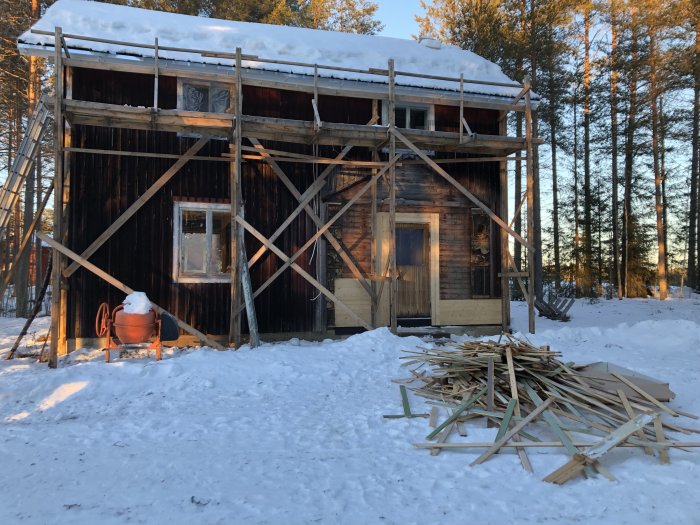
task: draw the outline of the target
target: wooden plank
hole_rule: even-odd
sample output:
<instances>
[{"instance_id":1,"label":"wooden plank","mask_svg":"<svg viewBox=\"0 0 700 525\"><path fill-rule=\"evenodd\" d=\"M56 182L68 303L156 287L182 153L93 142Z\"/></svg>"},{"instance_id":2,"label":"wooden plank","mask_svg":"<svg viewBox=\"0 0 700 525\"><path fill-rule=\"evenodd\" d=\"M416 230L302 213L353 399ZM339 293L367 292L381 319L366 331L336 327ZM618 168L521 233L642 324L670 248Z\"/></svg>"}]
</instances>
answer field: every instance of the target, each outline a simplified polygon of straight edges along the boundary
<instances>
[{"instance_id":1,"label":"wooden plank","mask_svg":"<svg viewBox=\"0 0 700 525\"><path fill-rule=\"evenodd\" d=\"M487 410L493 411L494 407L494 361L492 357L489 357L487 364ZM487 419L487 427L493 426L490 419Z\"/></svg>"},{"instance_id":2,"label":"wooden plank","mask_svg":"<svg viewBox=\"0 0 700 525\"><path fill-rule=\"evenodd\" d=\"M431 406L430 416L428 424L431 428L435 428L437 425L438 412L438 408L437 406L433 406L432 408Z\"/></svg>"},{"instance_id":3,"label":"wooden plank","mask_svg":"<svg viewBox=\"0 0 700 525\"><path fill-rule=\"evenodd\" d=\"M410 417L412 415L408 398L407 391L404 385L400 385L400 394L401 394L403 410L406 417Z\"/></svg>"},{"instance_id":4,"label":"wooden plank","mask_svg":"<svg viewBox=\"0 0 700 525\"><path fill-rule=\"evenodd\" d=\"M532 112L530 84L530 77L527 76L524 83L525 95L525 119L526 147L527 151L526 162L527 210L527 259L529 276L528 279L528 285L529 293L527 297L528 305L528 319L529 333L535 334L535 263L535 248L533 244L536 238L535 230L534 215L535 204L533 162L534 164L534 158Z\"/></svg>"},{"instance_id":5,"label":"wooden plank","mask_svg":"<svg viewBox=\"0 0 700 525\"><path fill-rule=\"evenodd\" d=\"M616 446L627 439L631 435L641 429L646 425L658 419L658 413L647 413L638 415L633 419L628 421L596 443L586 450L584 454L590 460L599 459L606 454Z\"/></svg>"},{"instance_id":6,"label":"wooden plank","mask_svg":"<svg viewBox=\"0 0 700 525\"><path fill-rule=\"evenodd\" d=\"M445 443L449 436L456 427L456 423L452 423L443 430L438 437L437 444ZM435 456L439 455L442 449L438 447L431 448L431 456Z\"/></svg>"},{"instance_id":7,"label":"wooden plank","mask_svg":"<svg viewBox=\"0 0 700 525\"><path fill-rule=\"evenodd\" d=\"M656 436L657 442L661 445L665 444L665 439L663 431L662 422L658 414L653 420L654 431ZM660 460L661 464L667 464L671 462L669 457L668 450L664 449L660 449Z\"/></svg>"},{"instance_id":8,"label":"wooden plank","mask_svg":"<svg viewBox=\"0 0 700 525\"><path fill-rule=\"evenodd\" d=\"M630 419L633 419L636 415L626 395L623 390L619 389L617 391L618 396L622 402L625 409ZM640 430L636 433L641 441L647 441L643 432ZM644 448L646 455L653 455L653 450L649 447Z\"/></svg>"},{"instance_id":9,"label":"wooden plank","mask_svg":"<svg viewBox=\"0 0 700 525\"><path fill-rule=\"evenodd\" d=\"M394 166L392 165L389 171L389 257L389 265L390 287L389 295L390 315L390 330L397 335L398 286L397 279L396 245L396 171ZM389 101L388 113L390 129L395 126L395 64L393 59L389 59L388 65ZM396 153L396 137L392 134L390 137L389 148L389 157L392 158Z\"/></svg>"},{"instance_id":10,"label":"wooden plank","mask_svg":"<svg viewBox=\"0 0 700 525\"><path fill-rule=\"evenodd\" d=\"M285 268L291 266L295 271L337 305L349 312L366 330L371 330L370 326L328 289L320 283L301 267L295 263L291 262L291 258L287 256L284 252L268 241L261 233L239 216L235 219L242 225L262 243L267 244L268 248L272 251L285 262ZM263 291L261 286L253 295L254 297Z\"/></svg>"},{"instance_id":11,"label":"wooden plank","mask_svg":"<svg viewBox=\"0 0 700 525\"><path fill-rule=\"evenodd\" d=\"M520 404L516 379L514 369L512 353L510 346L506 347L506 355L509 381L511 392L511 398L515 400L514 414L518 417L521 417ZM531 472L533 471L532 467L524 449L516 448L518 454L522 464L526 471ZM516 435L514 440L518 440Z\"/></svg>"},{"instance_id":12,"label":"wooden plank","mask_svg":"<svg viewBox=\"0 0 700 525\"><path fill-rule=\"evenodd\" d=\"M209 136L205 135L186 151L180 159L170 168L119 217L94 241L82 252L81 257L87 259L92 255L117 231L166 184L170 181L175 174L208 142ZM73 262L63 273L64 277L69 278L80 266L77 262Z\"/></svg>"},{"instance_id":13,"label":"wooden plank","mask_svg":"<svg viewBox=\"0 0 700 525\"><path fill-rule=\"evenodd\" d=\"M249 330L250 348L257 348L260 344L257 320L252 293L252 285L247 263L244 233L243 227L239 225L237 229L238 237L238 251L240 260L239 269L241 276L241 285L246 311ZM242 205L240 211L240 216L244 218L244 211Z\"/></svg>"},{"instance_id":14,"label":"wooden plank","mask_svg":"<svg viewBox=\"0 0 700 525\"><path fill-rule=\"evenodd\" d=\"M95 265L41 232L36 234L40 239L59 252L75 261L80 265L106 281L113 286L127 294L131 294L135 291ZM222 346L205 335L190 325L173 316L176 320L179 327L198 338L203 343L208 346L218 350L225 350ZM160 313L164 313L173 314L151 301L152 306Z\"/></svg>"},{"instance_id":15,"label":"wooden plank","mask_svg":"<svg viewBox=\"0 0 700 525\"><path fill-rule=\"evenodd\" d=\"M461 414L475 403L482 397L486 390L486 386L484 386L475 394L455 408L452 414L441 424L426 437L426 439L433 439L446 427L456 421Z\"/></svg>"},{"instance_id":16,"label":"wooden plank","mask_svg":"<svg viewBox=\"0 0 700 525\"><path fill-rule=\"evenodd\" d=\"M655 399L655 398L633 383L623 376L615 372L610 372L612 376L619 380L639 394L644 398L665 412L675 417L679 416L679 414L664 404Z\"/></svg>"},{"instance_id":17,"label":"wooden plank","mask_svg":"<svg viewBox=\"0 0 700 525\"><path fill-rule=\"evenodd\" d=\"M516 406L517 400L512 397L508 404L505 412L495 440L497 442L501 440L506 433L512 417L515 406Z\"/></svg>"},{"instance_id":18,"label":"wooden plank","mask_svg":"<svg viewBox=\"0 0 700 525\"><path fill-rule=\"evenodd\" d=\"M413 447L424 449L440 448L447 449L458 449L489 448L493 446L493 442L441 443L413 443ZM563 448L566 446L560 441L522 441L502 444L499 448L514 448L518 447L527 448ZM700 448L700 442L664 441L663 446L657 448ZM642 448L646 446L644 443L624 442L617 445L618 447L629 448ZM590 447L596 444L595 442L575 441L573 445L580 448ZM652 445L657 446L657 442Z\"/></svg>"},{"instance_id":19,"label":"wooden plank","mask_svg":"<svg viewBox=\"0 0 700 525\"><path fill-rule=\"evenodd\" d=\"M510 440L514 436L541 413L548 408L552 401L549 397L545 402L534 410L517 424L499 440L491 445L488 450L471 463L471 466L482 463L494 454ZM521 443L515 443L514 446L518 447Z\"/></svg>"}]
</instances>

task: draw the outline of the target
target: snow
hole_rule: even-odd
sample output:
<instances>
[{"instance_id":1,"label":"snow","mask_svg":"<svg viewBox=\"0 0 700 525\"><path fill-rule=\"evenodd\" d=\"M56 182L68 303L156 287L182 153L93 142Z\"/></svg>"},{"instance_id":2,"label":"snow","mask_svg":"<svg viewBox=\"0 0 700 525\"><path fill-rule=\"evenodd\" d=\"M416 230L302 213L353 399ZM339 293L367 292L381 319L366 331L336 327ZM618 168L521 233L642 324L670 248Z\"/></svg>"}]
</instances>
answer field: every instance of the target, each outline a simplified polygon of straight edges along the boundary
<instances>
[{"instance_id":1,"label":"snow","mask_svg":"<svg viewBox=\"0 0 700 525\"><path fill-rule=\"evenodd\" d=\"M153 306L144 292L134 291L125 298L123 302L124 306L123 311L130 314L148 314Z\"/></svg>"},{"instance_id":2,"label":"snow","mask_svg":"<svg viewBox=\"0 0 700 525\"><path fill-rule=\"evenodd\" d=\"M145 10L137 8L82 0L57 0L32 28L53 32L55 27L61 27L64 34L69 34L152 45L157 36L160 46L233 53L238 46L244 54L263 58L366 70L370 68L387 70L389 58L394 58L397 71L457 78L463 73L465 79L505 83L513 83L497 65L471 52L447 44L436 50L413 40L222 20ZM153 58L153 50L67 38L69 49L111 53L126 58L130 55ZM234 61L197 54L160 50L159 58L231 66ZM458 90L458 82L452 82L399 76L396 84L417 87ZM287 73L313 75L313 68L245 61L243 67ZM516 87L488 86L466 83L464 91L488 95L515 97L520 89ZM385 76L319 69L319 76L387 83ZM53 46L54 36L38 35L27 31L18 38L19 45L30 50L40 46Z\"/></svg>"},{"instance_id":3,"label":"snow","mask_svg":"<svg viewBox=\"0 0 700 525\"><path fill-rule=\"evenodd\" d=\"M505 524L698 524L697 503L700 492L700 452L670 451L671 465L666 465L636 449L615 449L601 461L619 481L579 478L559 487L540 480L567 461L560 449L528 450L536 474L526 474L513 451L504 451L476 468L468 466L478 451L445 451L436 457L411 445L425 440L428 429L425 419L384 419L382 415L401 413L399 389L390 379L408 376L399 359L402 350L428 346L434 343L414 337L398 338L383 328L341 340L313 343L296 340L221 353L210 349L168 349L159 363L144 353L105 364L101 352L82 350L62 359L56 371L26 358L0 362L0 448L4 465L0 473L0 523L301 523L391 524L462 523ZM564 361L610 361L670 383L677 395L670 406L700 415L700 296L690 299L575 302L569 324L537 318L538 334L527 338L562 352ZM22 322L0 318L0 359L6 354ZM468 427L470 441L493 440L496 431L476 423ZM525 304L513 303L513 327L524 332L527 324ZM411 397L413 412L430 410L421 398ZM48 318L41 318L34 330L38 339L47 330ZM697 435L671 435L673 439L698 441ZM681 424L698 427L698 422L684 419Z\"/></svg>"}]
</instances>

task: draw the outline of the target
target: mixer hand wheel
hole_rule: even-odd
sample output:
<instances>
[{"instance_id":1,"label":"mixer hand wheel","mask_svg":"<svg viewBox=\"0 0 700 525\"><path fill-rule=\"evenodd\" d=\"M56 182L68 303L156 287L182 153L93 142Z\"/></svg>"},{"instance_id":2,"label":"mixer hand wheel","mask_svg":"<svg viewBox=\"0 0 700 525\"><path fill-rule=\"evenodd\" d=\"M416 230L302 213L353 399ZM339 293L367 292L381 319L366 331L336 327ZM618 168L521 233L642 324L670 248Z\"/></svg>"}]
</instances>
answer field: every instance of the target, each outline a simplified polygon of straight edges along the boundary
<instances>
[{"instance_id":1,"label":"mixer hand wheel","mask_svg":"<svg viewBox=\"0 0 700 525\"><path fill-rule=\"evenodd\" d=\"M109 307L108 303L104 302L99 306L96 317L95 323L95 327L96 333L98 337L104 337L109 334L110 324L110 314Z\"/></svg>"}]
</instances>

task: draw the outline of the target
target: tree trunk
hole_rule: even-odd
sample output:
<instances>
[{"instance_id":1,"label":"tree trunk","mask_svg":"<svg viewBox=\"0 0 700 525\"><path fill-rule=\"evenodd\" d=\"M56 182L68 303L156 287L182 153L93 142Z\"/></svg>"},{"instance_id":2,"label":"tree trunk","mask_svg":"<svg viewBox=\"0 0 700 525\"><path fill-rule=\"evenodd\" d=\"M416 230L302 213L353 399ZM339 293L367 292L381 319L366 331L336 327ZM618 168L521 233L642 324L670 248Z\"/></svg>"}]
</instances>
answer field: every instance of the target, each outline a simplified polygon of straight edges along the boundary
<instances>
[{"instance_id":1,"label":"tree trunk","mask_svg":"<svg viewBox=\"0 0 700 525\"><path fill-rule=\"evenodd\" d=\"M691 288L700 289L700 273L698 269L698 249L697 235L700 231L700 214L698 214L698 200L700 189L700 71L700 16L695 12L696 19L695 26L695 47L693 67L694 75L694 95L692 125L692 156L689 223L688 266L688 284Z\"/></svg>"},{"instance_id":2,"label":"tree trunk","mask_svg":"<svg viewBox=\"0 0 700 525\"><path fill-rule=\"evenodd\" d=\"M612 219L612 258L614 275L609 280L615 279L618 300L623 298L623 291L619 256L620 244L618 223L619 219L618 200L618 143L617 98L617 13L616 1L612 0L611 5L611 150L612 205L611 209Z\"/></svg>"},{"instance_id":3,"label":"tree trunk","mask_svg":"<svg viewBox=\"0 0 700 525\"><path fill-rule=\"evenodd\" d=\"M583 280L582 287L585 296L593 296L593 262L592 239L592 208L590 154L590 128L591 82L590 41L590 25L591 13L588 9L584 15L584 70L583 79L584 101L583 123L584 131L584 228Z\"/></svg>"},{"instance_id":4,"label":"tree trunk","mask_svg":"<svg viewBox=\"0 0 700 525\"><path fill-rule=\"evenodd\" d=\"M663 218L664 212L664 203L662 199L662 178L659 155L659 111L657 68L656 34L652 26L649 32L650 87L651 105L652 140L652 149L655 184L655 201L656 223L658 254L657 262L658 268L659 299L664 301L667 297L666 252Z\"/></svg>"},{"instance_id":5,"label":"tree trunk","mask_svg":"<svg viewBox=\"0 0 700 525\"><path fill-rule=\"evenodd\" d=\"M637 92L637 60L638 56L637 47L636 7L632 4L631 9L632 22L631 55L631 65L629 77L629 104L625 145L625 154L624 177L625 184L623 206L622 268L623 287L625 297L629 297L630 263L632 232L632 195L634 152L634 141L636 128Z\"/></svg>"},{"instance_id":6,"label":"tree trunk","mask_svg":"<svg viewBox=\"0 0 700 525\"><path fill-rule=\"evenodd\" d=\"M549 74L549 86L550 98L549 123L550 132L551 152L552 190L552 211L553 233L554 267L555 289L559 291L561 283L560 239L559 238L559 204L557 170L557 123L556 110L558 102L557 98L553 94L555 89L554 66L550 61Z\"/></svg>"}]
</instances>

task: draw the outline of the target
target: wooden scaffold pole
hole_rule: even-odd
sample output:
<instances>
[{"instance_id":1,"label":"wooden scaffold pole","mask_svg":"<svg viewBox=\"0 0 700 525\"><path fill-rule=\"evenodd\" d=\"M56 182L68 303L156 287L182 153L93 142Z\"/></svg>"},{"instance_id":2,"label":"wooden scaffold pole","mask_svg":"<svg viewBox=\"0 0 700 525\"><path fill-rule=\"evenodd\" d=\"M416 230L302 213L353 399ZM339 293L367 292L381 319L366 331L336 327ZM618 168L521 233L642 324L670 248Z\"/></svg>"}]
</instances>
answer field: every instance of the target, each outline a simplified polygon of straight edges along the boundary
<instances>
[{"instance_id":1,"label":"wooden scaffold pole","mask_svg":"<svg viewBox=\"0 0 700 525\"><path fill-rule=\"evenodd\" d=\"M524 80L524 85L527 89L525 93L525 121L526 143L527 152L526 163L527 207L527 240L530 245L527 249L528 279L528 292L527 296L528 306L528 312L529 332L535 334L535 249L534 244L536 239L534 217L535 204L533 163L534 151L533 145L532 126L531 81L530 77L526 76Z\"/></svg>"},{"instance_id":2,"label":"wooden scaffold pole","mask_svg":"<svg viewBox=\"0 0 700 525\"><path fill-rule=\"evenodd\" d=\"M231 235L230 248L231 264L230 303L229 341L235 348L241 344L240 318L239 312L240 302L240 266L242 262L240 258L240 251L238 247L238 226L236 220L239 213L239 205L241 200L240 191L242 124L242 86L241 63L241 49L237 47L235 68L236 78L236 94L234 104L235 125L233 136L234 143L229 145L230 151L234 158L230 165Z\"/></svg>"},{"instance_id":3,"label":"wooden scaffold pole","mask_svg":"<svg viewBox=\"0 0 700 525\"><path fill-rule=\"evenodd\" d=\"M54 184L54 213L53 236L58 242L62 242L63 180L63 154L64 126L62 110L63 106L63 83L62 44L61 46L62 32L61 27L56 27L54 35L54 53L55 57L54 68L54 86L55 96L54 113L55 119L54 151L55 159ZM49 368L57 368L58 364L59 342L59 334L61 322L61 295L60 291L62 278L61 272L63 259L59 251L54 249L53 255L51 305L51 315L50 342L48 364Z\"/></svg>"},{"instance_id":4,"label":"wooden scaffold pole","mask_svg":"<svg viewBox=\"0 0 700 525\"><path fill-rule=\"evenodd\" d=\"M390 233L389 262L391 283L390 294L390 328L393 334L397 334L397 314L398 292L396 254L396 172L395 168L392 164L389 170L389 227ZM388 107L389 125L392 132L395 128L395 63L393 59L389 59L388 65L389 77L389 103ZM390 138L389 157L394 158L396 151L396 138L394 133L390 133Z\"/></svg>"}]
</instances>

